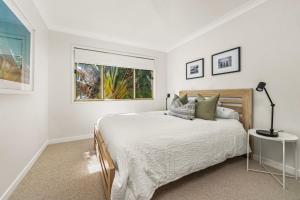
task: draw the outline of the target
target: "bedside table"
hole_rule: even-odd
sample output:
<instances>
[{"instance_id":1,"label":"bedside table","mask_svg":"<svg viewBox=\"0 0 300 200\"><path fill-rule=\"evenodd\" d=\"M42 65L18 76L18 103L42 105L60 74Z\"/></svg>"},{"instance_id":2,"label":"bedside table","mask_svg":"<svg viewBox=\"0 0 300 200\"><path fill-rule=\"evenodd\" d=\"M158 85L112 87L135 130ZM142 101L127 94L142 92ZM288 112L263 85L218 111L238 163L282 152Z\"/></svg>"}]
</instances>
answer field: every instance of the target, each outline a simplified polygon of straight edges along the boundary
<instances>
[{"instance_id":1,"label":"bedside table","mask_svg":"<svg viewBox=\"0 0 300 200\"><path fill-rule=\"evenodd\" d=\"M297 171L298 167L297 152L297 145L298 137L292 134L284 132L279 132L279 136L277 137L268 137L260 135L256 133L256 129L251 129L248 131L247 140L247 171L252 171L256 172L269 174L277 181L281 184L283 189L286 189L286 184L285 180L286 176L291 177L295 177L296 181L298 177ZM282 161L282 174L274 173L267 169L263 164L262 160L261 141L263 140L270 141L274 141L282 143L283 158ZM261 166L266 170L264 171L260 170L252 169L249 168L249 153L250 149L249 144L250 136L252 136L259 139L259 162ZM286 143L294 143L295 155L294 161L295 165L295 176L286 175L286 171L285 168L286 166L285 159ZM278 179L275 175L282 175L282 182Z\"/></svg>"}]
</instances>

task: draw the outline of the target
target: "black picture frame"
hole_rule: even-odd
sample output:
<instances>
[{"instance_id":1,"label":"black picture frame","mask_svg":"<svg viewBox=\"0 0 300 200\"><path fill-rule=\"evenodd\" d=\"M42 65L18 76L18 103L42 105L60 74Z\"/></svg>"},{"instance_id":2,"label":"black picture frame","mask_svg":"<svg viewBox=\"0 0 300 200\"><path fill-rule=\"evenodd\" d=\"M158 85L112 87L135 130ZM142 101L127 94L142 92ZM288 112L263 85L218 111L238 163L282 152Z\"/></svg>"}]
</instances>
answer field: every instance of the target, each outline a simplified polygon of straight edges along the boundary
<instances>
[{"instance_id":1,"label":"black picture frame","mask_svg":"<svg viewBox=\"0 0 300 200\"><path fill-rule=\"evenodd\" d=\"M212 76L226 74L240 72L241 70L241 47L237 47L235 48L234 48L224 51L214 54L211 57L211 64ZM226 72L220 73L215 73L214 70L214 56L215 56L225 53L232 51L235 51L233 50L238 50L238 69L233 71Z\"/></svg>"},{"instance_id":2,"label":"black picture frame","mask_svg":"<svg viewBox=\"0 0 300 200\"><path fill-rule=\"evenodd\" d=\"M201 59L197 59L186 63L186 80L194 79L199 78L203 78L204 76L205 70L204 72L204 67L205 61L204 63L204 58L199 58ZM202 75L195 77L189 78L188 75L188 65L195 62L199 62L197 61L202 61Z\"/></svg>"}]
</instances>

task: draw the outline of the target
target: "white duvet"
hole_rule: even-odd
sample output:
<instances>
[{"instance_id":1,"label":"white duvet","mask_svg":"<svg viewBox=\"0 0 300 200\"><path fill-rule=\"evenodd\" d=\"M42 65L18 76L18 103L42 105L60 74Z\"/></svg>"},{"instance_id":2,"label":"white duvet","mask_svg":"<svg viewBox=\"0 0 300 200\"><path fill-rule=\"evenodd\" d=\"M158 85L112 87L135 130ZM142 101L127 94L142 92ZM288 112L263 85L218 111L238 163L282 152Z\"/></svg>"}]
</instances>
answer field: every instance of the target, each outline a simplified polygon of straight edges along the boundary
<instances>
[{"instance_id":1,"label":"white duvet","mask_svg":"<svg viewBox=\"0 0 300 200\"><path fill-rule=\"evenodd\" d=\"M112 115L103 117L98 120L98 127L102 134L111 156L116 166L116 172L112 187L111 196L111 200L150 200L156 189L161 186L189 174L216 164L221 162L229 158L241 155L246 153L246 133L240 122L234 119L219 119L212 121L198 119L187 120L167 115L160 111L135 114L130 114Z\"/></svg>"}]
</instances>

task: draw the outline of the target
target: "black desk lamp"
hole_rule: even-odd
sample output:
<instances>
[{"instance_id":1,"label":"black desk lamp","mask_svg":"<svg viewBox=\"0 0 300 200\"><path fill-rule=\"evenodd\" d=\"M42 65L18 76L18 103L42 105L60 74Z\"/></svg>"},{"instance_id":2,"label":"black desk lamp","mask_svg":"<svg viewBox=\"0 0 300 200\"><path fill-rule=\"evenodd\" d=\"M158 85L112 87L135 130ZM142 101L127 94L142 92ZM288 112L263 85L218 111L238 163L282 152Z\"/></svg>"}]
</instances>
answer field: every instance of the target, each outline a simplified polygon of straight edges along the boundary
<instances>
[{"instance_id":1,"label":"black desk lamp","mask_svg":"<svg viewBox=\"0 0 300 200\"><path fill-rule=\"evenodd\" d=\"M270 130L257 130L256 132L257 134L269 137L278 137L278 132L274 132L273 126L274 110L275 105L271 99L265 87L266 85L266 83L264 82L259 82L258 87L257 85L256 91L261 92L264 90L265 91L268 98L271 104L272 111L271 116L271 126Z\"/></svg>"},{"instance_id":2,"label":"black desk lamp","mask_svg":"<svg viewBox=\"0 0 300 200\"><path fill-rule=\"evenodd\" d=\"M166 97L166 110L169 110L167 108L168 102L168 98L170 98L170 94L168 93Z\"/></svg>"}]
</instances>

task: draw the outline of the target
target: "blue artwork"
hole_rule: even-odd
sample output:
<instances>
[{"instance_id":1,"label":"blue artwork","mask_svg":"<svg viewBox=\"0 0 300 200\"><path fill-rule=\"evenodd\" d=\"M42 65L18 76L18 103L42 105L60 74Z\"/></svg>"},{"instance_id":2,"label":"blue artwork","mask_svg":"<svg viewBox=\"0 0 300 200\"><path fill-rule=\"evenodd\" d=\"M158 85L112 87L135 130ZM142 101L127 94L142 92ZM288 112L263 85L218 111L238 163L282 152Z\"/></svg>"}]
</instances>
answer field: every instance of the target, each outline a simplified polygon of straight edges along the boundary
<instances>
[{"instance_id":1,"label":"blue artwork","mask_svg":"<svg viewBox=\"0 0 300 200\"><path fill-rule=\"evenodd\" d=\"M31 62L30 64L31 33L12 11L2 0L0 0L0 89L20 89L24 88L24 85L31 85ZM22 84L23 86L17 86Z\"/></svg>"}]
</instances>

